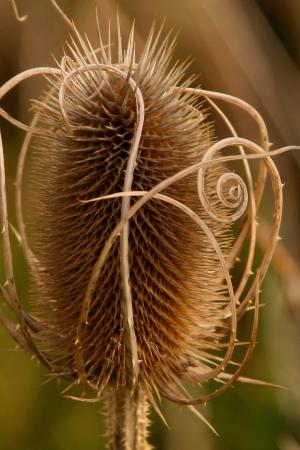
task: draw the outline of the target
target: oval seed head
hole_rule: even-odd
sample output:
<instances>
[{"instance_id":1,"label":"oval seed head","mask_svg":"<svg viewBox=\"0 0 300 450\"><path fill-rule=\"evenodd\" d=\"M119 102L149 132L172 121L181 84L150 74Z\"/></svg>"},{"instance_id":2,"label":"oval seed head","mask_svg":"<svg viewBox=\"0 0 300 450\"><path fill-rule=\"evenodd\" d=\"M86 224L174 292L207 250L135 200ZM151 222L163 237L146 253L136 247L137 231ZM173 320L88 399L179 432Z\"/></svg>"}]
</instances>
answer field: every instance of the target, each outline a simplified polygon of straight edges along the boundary
<instances>
[{"instance_id":1,"label":"oval seed head","mask_svg":"<svg viewBox=\"0 0 300 450\"><path fill-rule=\"evenodd\" d=\"M97 389L118 387L126 382L126 369L124 339L123 293L120 266L120 240L114 240L104 265L96 280L83 333L78 341L78 325L87 288L100 253L121 218L122 198L85 202L106 195L122 192L127 166L139 120L134 85L141 91L145 112L131 187L131 191L148 191L164 180L200 161L212 142L211 129L201 106L192 95L174 87L188 87L191 80L181 82L187 64L170 66L174 42L154 35L152 30L141 56L136 60L132 33L125 50L119 41L118 56L114 59L101 43L101 53L96 55L86 41L72 42L69 54L61 62L61 76L57 77L42 100L34 103L35 110L40 115L39 126L45 128L44 134L37 139L31 177L32 210L34 219L30 233L31 243L39 264L33 271L35 309L43 324L39 336L45 348L55 355L60 372L75 378L79 375L75 347L80 347L87 379ZM151 198L134 214L129 223L129 250L128 255L134 326L139 364L139 384L148 392L156 388L175 393L180 381L192 381L209 370L209 355L218 348L224 335L224 310L228 302L222 267L207 234L181 209L158 198ZM222 251L226 256L232 244L230 225L212 219L201 206L197 191L197 175L193 173L169 185L162 193L182 203L199 215L215 236ZM217 181L224 171L223 167L215 165L205 175L206 196L219 215L227 215L217 198L216 189ZM122 72L122 77L113 68Z\"/></svg>"}]
</instances>

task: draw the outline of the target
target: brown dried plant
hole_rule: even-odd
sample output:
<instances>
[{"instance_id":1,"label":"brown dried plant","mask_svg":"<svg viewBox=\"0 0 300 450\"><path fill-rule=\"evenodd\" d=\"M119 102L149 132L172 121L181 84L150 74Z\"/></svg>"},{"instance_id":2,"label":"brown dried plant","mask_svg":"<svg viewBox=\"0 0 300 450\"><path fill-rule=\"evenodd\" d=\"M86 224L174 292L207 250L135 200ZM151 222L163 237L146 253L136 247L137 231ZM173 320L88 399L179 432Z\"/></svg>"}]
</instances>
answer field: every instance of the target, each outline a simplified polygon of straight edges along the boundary
<instances>
[{"instance_id":1,"label":"brown dried plant","mask_svg":"<svg viewBox=\"0 0 300 450\"><path fill-rule=\"evenodd\" d=\"M158 403L160 396L190 407L205 420L193 405L204 404L222 393L237 380L256 383L261 382L240 377L255 345L259 308L259 290L272 256L278 236L282 209L282 186L278 172L271 158L291 148L271 150L265 123L257 111L244 101L229 95L189 87L193 79L183 80L187 63L170 65L176 39L152 28L142 54L136 58L133 27L125 47L117 23L117 45L113 47L110 35L104 46L98 20L99 48L94 49L87 37L83 38L55 1L50 0L72 31L68 52L55 68L41 67L22 72L0 87L0 99L25 79L37 75L47 76L49 87L39 100L33 101L34 116L29 127L0 109L0 115L26 132L19 159L16 182L17 235L26 257L32 278L32 305L35 313L24 312L15 286L7 211L3 149L0 153L3 260L7 282L0 286L1 297L15 314L17 325L0 311L0 321L19 345L32 354L56 377L64 378L94 394L87 401L106 400L108 445L110 449L151 449L148 440L148 401L160 414ZM274 213L269 241L259 265L251 279L256 246L257 214L268 174L270 178L274 196ZM215 100L229 103L250 115L257 125L259 141L255 143L239 136ZM237 329L238 319L248 310L253 310L253 325L243 358L233 373L230 368L238 340ZM22 209L24 164L33 138L34 146L29 190L32 215L27 234ZM203 99L218 114L231 135L218 141L204 112ZM211 379L221 383L221 387L199 398L191 398L187 390L187 383L206 385ZM236 285L232 283L231 272L244 248L248 254L243 260L243 273ZM245 180L227 168L231 161L242 161ZM261 160L255 178L250 167L250 160ZM237 236L233 231L234 222L239 223Z\"/></svg>"}]
</instances>

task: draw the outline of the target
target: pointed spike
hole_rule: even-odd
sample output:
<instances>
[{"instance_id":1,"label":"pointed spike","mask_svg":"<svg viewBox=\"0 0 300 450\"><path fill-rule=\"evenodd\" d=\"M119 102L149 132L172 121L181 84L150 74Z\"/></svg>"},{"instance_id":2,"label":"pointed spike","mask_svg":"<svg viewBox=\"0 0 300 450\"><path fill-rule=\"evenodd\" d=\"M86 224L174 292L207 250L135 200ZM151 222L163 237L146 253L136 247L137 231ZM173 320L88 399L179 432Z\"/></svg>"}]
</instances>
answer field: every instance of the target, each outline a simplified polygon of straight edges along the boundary
<instances>
[{"instance_id":1,"label":"pointed spike","mask_svg":"<svg viewBox=\"0 0 300 450\"><path fill-rule=\"evenodd\" d=\"M67 15L66 15L62 9L57 3L55 0L50 0L50 1L58 13L68 26L71 30L71 31L76 33L76 28L72 20L69 19Z\"/></svg>"},{"instance_id":2,"label":"pointed spike","mask_svg":"<svg viewBox=\"0 0 300 450\"><path fill-rule=\"evenodd\" d=\"M155 29L155 21L154 21L150 29L146 42L139 60L136 72L135 73L137 84L139 84L141 70L143 63L147 58L148 52L151 46Z\"/></svg>"},{"instance_id":3,"label":"pointed spike","mask_svg":"<svg viewBox=\"0 0 300 450\"><path fill-rule=\"evenodd\" d=\"M240 376L237 381L248 384L250 384L264 386L279 389L288 391L288 388L284 387L284 386L265 381L257 379L250 378L246 377ZM223 374L219 374L219 378L228 379L229 379L233 376L231 374L225 373L221 373Z\"/></svg>"},{"instance_id":4,"label":"pointed spike","mask_svg":"<svg viewBox=\"0 0 300 450\"><path fill-rule=\"evenodd\" d=\"M111 46L111 22L109 18L108 25L108 61L110 65L112 63Z\"/></svg>"},{"instance_id":5,"label":"pointed spike","mask_svg":"<svg viewBox=\"0 0 300 450\"><path fill-rule=\"evenodd\" d=\"M158 416L162 421L167 428L170 429L169 425L160 408L155 400L151 394L147 394L149 395L149 400L154 410Z\"/></svg>"},{"instance_id":6,"label":"pointed spike","mask_svg":"<svg viewBox=\"0 0 300 450\"><path fill-rule=\"evenodd\" d=\"M119 12L117 8L117 33L118 51L118 62L120 65L123 61L123 51L122 44L121 29L120 25Z\"/></svg>"},{"instance_id":7,"label":"pointed spike","mask_svg":"<svg viewBox=\"0 0 300 450\"><path fill-rule=\"evenodd\" d=\"M85 38L90 51L88 58L91 64L99 64L99 61L96 54L94 49L87 35L88 34L85 34ZM89 58L90 56L90 60Z\"/></svg>"},{"instance_id":8,"label":"pointed spike","mask_svg":"<svg viewBox=\"0 0 300 450\"><path fill-rule=\"evenodd\" d=\"M97 32L99 42L99 46L102 58L104 63L107 64L108 64L108 57L106 53L104 44L103 43L100 25L99 12L98 6L96 3L96 14Z\"/></svg>"},{"instance_id":9,"label":"pointed spike","mask_svg":"<svg viewBox=\"0 0 300 450\"><path fill-rule=\"evenodd\" d=\"M211 425L211 424L204 416L199 410L192 405L188 405L188 407L193 414L197 417L205 424L210 428L215 435L219 437L219 435L215 428ZM205 404L204 406L206 406Z\"/></svg>"},{"instance_id":10,"label":"pointed spike","mask_svg":"<svg viewBox=\"0 0 300 450\"><path fill-rule=\"evenodd\" d=\"M69 395L65 395L64 398L75 400L80 402L91 403L98 403L100 401L99 398L86 398L80 397Z\"/></svg>"},{"instance_id":11,"label":"pointed spike","mask_svg":"<svg viewBox=\"0 0 300 450\"><path fill-rule=\"evenodd\" d=\"M130 64L132 60L134 44L134 36L135 24L135 20L133 20L133 22L130 33L128 41L127 49L126 54L126 63Z\"/></svg>"}]
</instances>

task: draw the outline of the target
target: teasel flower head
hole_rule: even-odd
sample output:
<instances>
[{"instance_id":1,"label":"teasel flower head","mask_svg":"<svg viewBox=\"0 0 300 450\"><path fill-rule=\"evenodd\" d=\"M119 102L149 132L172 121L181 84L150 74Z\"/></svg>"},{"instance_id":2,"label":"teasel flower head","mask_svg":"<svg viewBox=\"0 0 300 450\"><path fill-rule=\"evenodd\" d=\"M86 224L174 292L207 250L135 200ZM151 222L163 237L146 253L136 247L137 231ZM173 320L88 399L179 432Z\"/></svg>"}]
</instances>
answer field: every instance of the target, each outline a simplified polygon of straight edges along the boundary
<instances>
[{"instance_id":1,"label":"teasel flower head","mask_svg":"<svg viewBox=\"0 0 300 450\"><path fill-rule=\"evenodd\" d=\"M170 67L172 48L168 38L162 42L151 32L143 54L136 62L132 36L124 53L121 47L116 61L104 53L98 57L82 44L83 50L71 48L73 59L66 57L64 66L54 83L52 92L33 105L39 116L39 124L45 128L45 134L39 136L34 153L35 160L30 174L32 209L34 219L29 241L39 264L33 272L36 311L44 325L41 339L48 349L64 356L63 366L72 374L78 373L85 381L101 390L108 385L117 388L126 383L128 370L139 368L139 382L145 389L175 387L178 380L187 380L205 371L206 365L201 358L219 345L224 307L229 303L224 288L222 270L205 234L191 218L174 204L159 198L149 199L129 220L126 255L122 254L123 229L112 243L102 267L98 270L88 300L89 308L81 328L78 323L84 319L81 315L83 301L98 259L112 233L129 207L129 197L97 198L123 192L132 191L147 192L179 171L199 162L212 142L209 127L194 95L172 88L180 83L185 66ZM231 244L230 225L210 219L201 206L198 196L196 173L165 188L162 193L183 204L206 219L210 229L218 235L219 245L226 254ZM135 339L125 327L123 305L125 292L122 268L124 255L128 269ZM209 195L223 213L212 188L222 173L222 168L217 166L208 171L206 182ZM126 360L125 339L132 347L136 346L137 361ZM79 365L74 345L78 341ZM136 151L135 160L130 159L133 147ZM45 183L45 167L47 167L47 183ZM132 196L130 204L137 200Z\"/></svg>"},{"instance_id":2,"label":"teasel flower head","mask_svg":"<svg viewBox=\"0 0 300 450\"><path fill-rule=\"evenodd\" d=\"M195 78L185 79L186 63L171 64L176 39L153 26L141 55L136 56L133 27L124 47L118 22L116 43L110 39L104 44L98 22L99 48L94 49L87 38L83 38L55 2L51 1L73 31L68 50L57 67L32 69L15 77L0 88L0 98L22 80L36 74L48 75L49 86L40 99L33 101L34 118L29 128L3 111L2 115L27 132L21 152L17 175L17 214L20 239L31 271L33 315L22 311L14 284L5 193L4 161L1 154L1 212L3 226L4 262L8 283L0 288L2 297L17 315L18 329L1 312L0 320L23 349L31 352L56 376L68 379L95 394L89 400L107 399L109 449L150 449L147 442L148 400L159 411L156 400L160 395L179 403L189 405L204 403L220 394L238 379L254 347L258 315L258 292L277 240L282 206L280 178L272 160L266 153L269 149L268 134L261 116L249 105L234 97L190 87ZM271 176L275 213L270 233L270 242L251 282L256 240L256 217L267 173ZM231 103L255 118L259 131L259 144L241 138L214 99ZM254 311L253 326L247 350L235 374L228 369L237 343L237 320L250 306ZM22 210L22 181L25 159L33 137L34 143L28 195L31 212L26 233ZM211 380L224 383L215 391L194 400L186 393L183 383L203 384ZM208 119L203 98L224 122L231 136L218 141ZM232 283L230 273L247 239L249 243L243 271L235 287ZM242 160L245 180L227 168L232 160ZM253 179L249 165L250 159L261 159L257 180ZM237 153L222 155L222 149L237 147ZM233 233L233 223L240 222L238 236ZM278 149L267 154L279 153L287 149Z\"/></svg>"}]
</instances>

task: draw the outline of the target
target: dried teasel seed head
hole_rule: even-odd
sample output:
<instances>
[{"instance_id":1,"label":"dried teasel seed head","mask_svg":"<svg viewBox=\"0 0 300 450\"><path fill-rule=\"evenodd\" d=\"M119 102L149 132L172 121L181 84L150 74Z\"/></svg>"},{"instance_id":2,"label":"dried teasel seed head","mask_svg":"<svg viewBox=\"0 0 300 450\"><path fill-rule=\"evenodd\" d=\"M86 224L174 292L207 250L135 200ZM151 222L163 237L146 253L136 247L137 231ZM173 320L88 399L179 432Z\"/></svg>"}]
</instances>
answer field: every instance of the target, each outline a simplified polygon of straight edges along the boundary
<instances>
[{"instance_id":1,"label":"dried teasel seed head","mask_svg":"<svg viewBox=\"0 0 300 450\"><path fill-rule=\"evenodd\" d=\"M200 161L212 142L211 126L194 94L183 92L192 80L182 81L187 64L171 66L174 41L152 30L141 56L136 59L132 32L125 50L119 40L118 56L114 59L101 43L101 52L96 54L86 41L73 42L61 65L61 74L57 76L42 99L34 103L34 110L39 116L38 126L45 131L36 139L34 159L30 177L33 220L30 232L30 241L38 263L33 270L35 310L43 325L38 337L48 351L59 356L61 371L88 383L100 391L123 386L126 382L126 340L122 304L124 295L121 276L119 239L114 240L89 298L89 310L79 336L78 329L87 288L99 256L111 234L122 218L123 197L94 201L90 200L123 191L126 174L132 169L131 191L147 191L184 169ZM149 394L154 388L175 392L182 381L193 381L211 369L207 362L211 351L216 350L226 331L224 313L228 300L222 267L206 232L176 205L158 198L151 198L130 218L128 246L129 275L139 371L139 385ZM197 175L194 173L171 184L163 190L163 194L183 204L202 218L215 236L224 255L228 253L232 243L231 224L213 219L201 206L197 190ZM226 210L217 197L216 184L225 169L219 164L210 168L205 175L206 196L218 214L226 219ZM141 123L141 106L136 101L138 91L142 100L144 111L134 168L128 166L138 127ZM76 346L81 356L81 368L85 374L79 373Z\"/></svg>"},{"instance_id":2,"label":"dried teasel seed head","mask_svg":"<svg viewBox=\"0 0 300 450\"><path fill-rule=\"evenodd\" d=\"M104 47L98 22L100 48L94 50L87 38L83 39L73 24L54 0L49 0L73 32L69 49L56 68L42 67L26 70L0 86L0 99L25 79L41 74L49 76L49 87L41 98L33 102L34 116L30 126L19 121L0 108L0 116L26 132L19 159L16 182L16 207L18 230L12 228L21 245L31 270L33 314L24 311L14 281L7 206L3 148L0 132L0 215L2 228L3 262L6 282L0 285L0 296L15 315L17 324L0 310L0 322L23 349L29 352L56 376L73 380L73 384L94 391L96 397L80 399L91 402L106 398L108 446L112 450L146 450L152 448L148 441L148 399L161 416L155 400L161 395L178 403L187 405L207 423L206 419L192 406L205 403L224 392L236 380L258 384L270 384L240 376L255 346L258 321L260 287L269 265L278 239L282 210L282 184L272 157L298 147L287 147L271 150L266 126L261 116L251 105L233 96L190 87L192 79L184 80L186 64L170 65L175 41L170 34L163 38L163 26L156 34L153 26L141 55L136 57L133 28L124 49L119 24L117 28L117 45L113 45L109 32L108 44ZM257 213L264 190L266 175L270 177L274 203L274 213L263 255L256 267ZM259 144L241 137L215 100L225 101L248 113L258 127ZM22 184L25 160L33 137L35 142L27 195L31 210L25 224L22 205ZM230 136L216 141L199 96L207 101L229 131ZM216 379L222 386L198 398L191 398L183 383L202 383ZM248 310L254 311L250 338L245 342L238 342L237 321ZM241 161L244 180L225 166L234 161ZM245 345L243 356L238 364L231 359L237 345ZM240 276L233 284L230 271L235 264L240 264ZM258 171L251 171L250 160L259 160ZM233 224L241 218L241 222L234 237Z\"/></svg>"}]
</instances>

